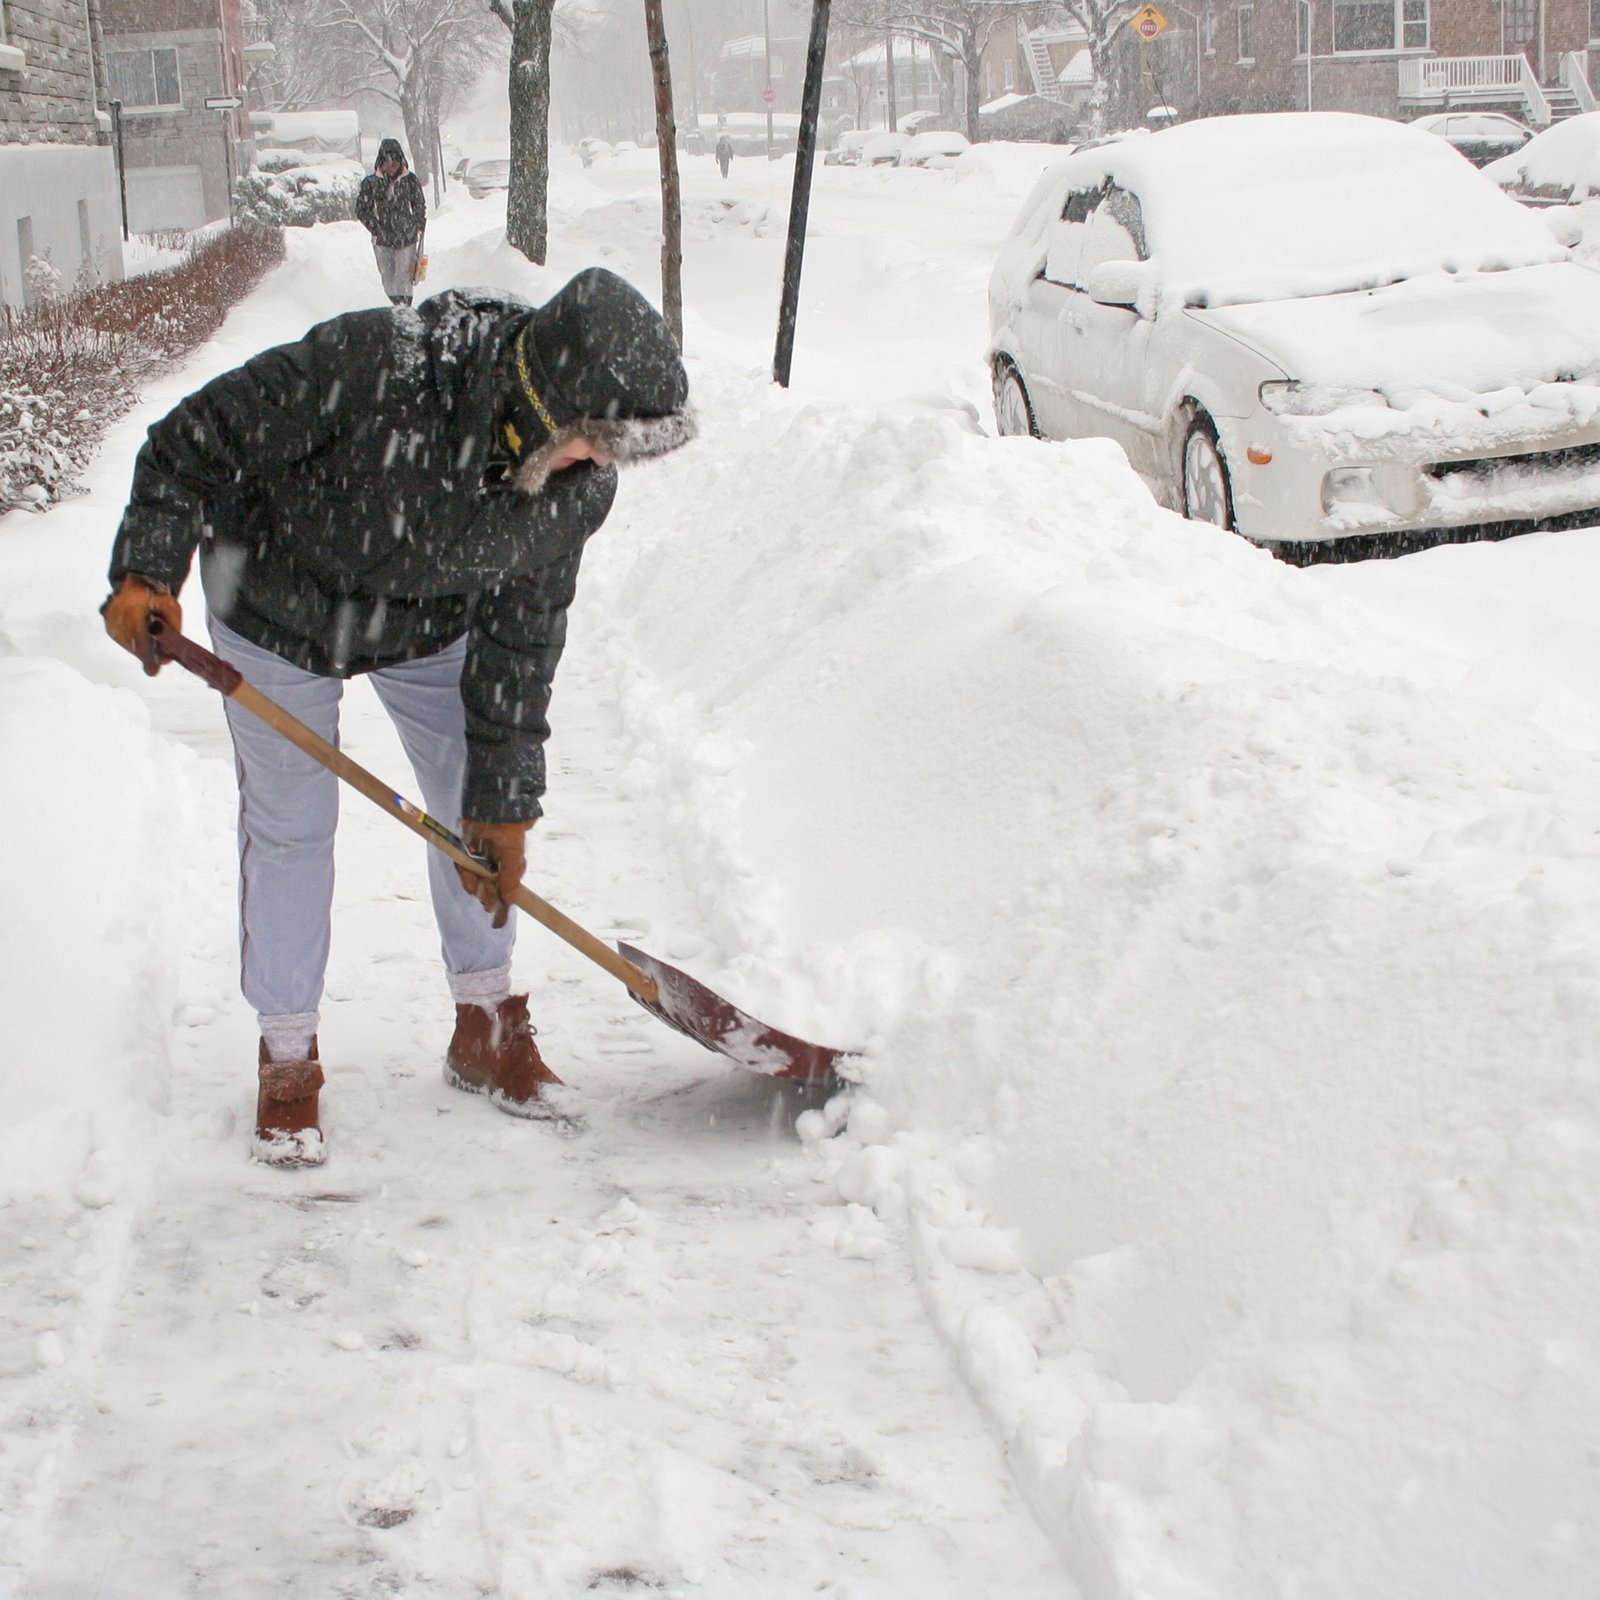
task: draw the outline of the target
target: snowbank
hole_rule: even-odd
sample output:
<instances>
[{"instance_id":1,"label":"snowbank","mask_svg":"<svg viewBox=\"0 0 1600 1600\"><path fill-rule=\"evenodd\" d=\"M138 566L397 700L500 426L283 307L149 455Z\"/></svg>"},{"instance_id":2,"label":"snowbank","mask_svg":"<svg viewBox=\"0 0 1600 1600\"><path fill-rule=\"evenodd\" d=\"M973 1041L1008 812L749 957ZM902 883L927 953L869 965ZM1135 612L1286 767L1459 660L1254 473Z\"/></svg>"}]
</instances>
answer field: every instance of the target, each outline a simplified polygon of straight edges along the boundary
<instances>
[{"instance_id":1,"label":"snowbank","mask_svg":"<svg viewBox=\"0 0 1600 1600\"><path fill-rule=\"evenodd\" d=\"M182 873L181 844L168 793L183 756L152 736L144 707L131 695L94 686L59 662L32 656L0 656L0 742L13 780L0 787L0 837L7 839L6 914L0 921L0 1014L6 1021L7 1116L0 1124L0 1200L86 1198L120 1157L144 1109L161 1107L166 1091L166 1047L175 981L173 883Z\"/></svg>"},{"instance_id":2,"label":"snowbank","mask_svg":"<svg viewBox=\"0 0 1600 1600\"><path fill-rule=\"evenodd\" d=\"M698 373L705 443L655 470L652 521L595 543L593 609L611 618L640 801L670 815L705 893L695 931L716 941L696 966L759 1014L838 1043L866 1042L868 1096L808 1122L821 1159L837 1166L841 1249L908 1217L931 1304L1046 1521L1092 1596L1583 1595L1597 1558L1589 1432L1600 1398L1592 1355L1598 1295L1584 1273L1600 1239L1595 1080L1595 760L1465 683L1429 671L1341 585L1157 510L1113 447L989 440L936 413L812 405Z\"/></svg>"}]
</instances>

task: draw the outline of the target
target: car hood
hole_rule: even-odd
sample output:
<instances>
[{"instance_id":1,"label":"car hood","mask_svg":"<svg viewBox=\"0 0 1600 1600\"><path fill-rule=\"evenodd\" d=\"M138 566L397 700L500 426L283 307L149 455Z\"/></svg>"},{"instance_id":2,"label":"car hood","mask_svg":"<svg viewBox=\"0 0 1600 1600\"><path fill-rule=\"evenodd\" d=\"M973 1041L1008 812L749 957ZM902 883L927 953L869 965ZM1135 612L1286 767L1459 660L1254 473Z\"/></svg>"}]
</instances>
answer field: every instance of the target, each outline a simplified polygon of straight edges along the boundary
<instances>
[{"instance_id":1,"label":"car hood","mask_svg":"<svg viewBox=\"0 0 1600 1600\"><path fill-rule=\"evenodd\" d=\"M1397 407L1429 397L1458 402L1533 390L1552 383L1600 385L1600 273L1571 260L1502 271L1464 274L1434 273L1369 291L1189 311L1186 315L1252 348L1300 385L1303 411L1315 412L1317 392L1325 393L1327 410L1360 393L1378 393Z\"/></svg>"}]
</instances>

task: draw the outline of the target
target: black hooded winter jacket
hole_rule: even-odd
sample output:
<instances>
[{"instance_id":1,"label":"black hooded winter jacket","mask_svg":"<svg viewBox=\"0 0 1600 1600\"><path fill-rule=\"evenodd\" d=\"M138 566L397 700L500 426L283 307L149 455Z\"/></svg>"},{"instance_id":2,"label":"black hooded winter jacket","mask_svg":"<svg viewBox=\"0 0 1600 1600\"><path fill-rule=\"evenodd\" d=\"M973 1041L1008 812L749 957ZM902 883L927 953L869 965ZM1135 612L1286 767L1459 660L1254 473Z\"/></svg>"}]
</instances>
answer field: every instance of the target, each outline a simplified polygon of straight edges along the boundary
<instances>
[{"instance_id":1,"label":"black hooded winter jacket","mask_svg":"<svg viewBox=\"0 0 1600 1600\"><path fill-rule=\"evenodd\" d=\"M462 815L487 820L521 820L541 815L548 703L584 542L602 523L614 499L616 470L584 462L553 475L537 498L497 480L505 455L500 414L508 347L535 311L517 300L451 290L400 314L389 309L350 313L317 325L300 341L269 350L196 391L153 427L141 451L110 567L113 586L131 571L180 589L198 544L207 606L241 636L315 673L343 677L437 652L464 633L469 641L462 683L469 751ZM622 281L596 268L551 302L548 329L573 327L572 305L613 298L626 309L644 302ZM638 415L670 412L687 394L682 368L671 350L659 393L639 397ZM580 335L560 332L559 360Z\"/></svg>"},{"instance_id":2,"label":"black hooded winter jacket","mask_svg":"<svg viewBox=\"0 0 1600 1600\"><path fill-rule=\"evenodd\" d=\"M426 223L426 199L420 181L407 165L398 140L386 139L380 143L377 161L391 155L402 163L402 170L391 178L376 171L365 176L358 188L355 208L357 217L369 232L375 244L392 249L406 248L419 241Z\"/></svg>"}]
</instances>

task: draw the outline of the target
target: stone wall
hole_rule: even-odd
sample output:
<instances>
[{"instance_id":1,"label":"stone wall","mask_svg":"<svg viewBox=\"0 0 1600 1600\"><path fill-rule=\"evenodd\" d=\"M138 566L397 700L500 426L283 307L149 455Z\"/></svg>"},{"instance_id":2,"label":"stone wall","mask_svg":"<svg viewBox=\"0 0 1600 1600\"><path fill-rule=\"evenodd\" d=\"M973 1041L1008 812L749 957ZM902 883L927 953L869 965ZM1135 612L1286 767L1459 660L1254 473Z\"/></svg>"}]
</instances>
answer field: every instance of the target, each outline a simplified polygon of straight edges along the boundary
<instances>
[{"instance_id":1,"label":"stone wall","mask_svg":"<svg viewBox=\"0 0 1600 1600\"><path fill-rule=\"evenodd\" d=\"M7 44L22 51L26 62L21 70L0 70L0 144L52 143L94 145L103 139L96 117L95 78L85 0L5 0Z\"/></svg>"}]
</instances>

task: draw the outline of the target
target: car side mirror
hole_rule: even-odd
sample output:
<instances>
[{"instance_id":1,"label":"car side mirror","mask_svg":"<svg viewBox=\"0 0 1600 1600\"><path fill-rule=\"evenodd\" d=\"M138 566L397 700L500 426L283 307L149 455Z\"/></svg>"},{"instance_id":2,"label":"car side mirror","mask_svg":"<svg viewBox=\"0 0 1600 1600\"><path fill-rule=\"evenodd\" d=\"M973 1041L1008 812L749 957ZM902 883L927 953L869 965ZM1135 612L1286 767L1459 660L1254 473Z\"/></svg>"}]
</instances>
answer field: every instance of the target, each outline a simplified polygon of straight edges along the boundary
<instances>
[{"instance_id":1,"label":"car side mirror","mask_svg":"<svg viewBox=\"0 0 1600 1600\"><path fill-rule=\"evenodd\" d=\"M1085 285L1089 298L1097 304L1128 309L1146 317L1154 314L1154 290L1156 286L1156 270L1151 262L1122 260L1102 263L1090 270Z\"/></svg>"}]
</instances>

